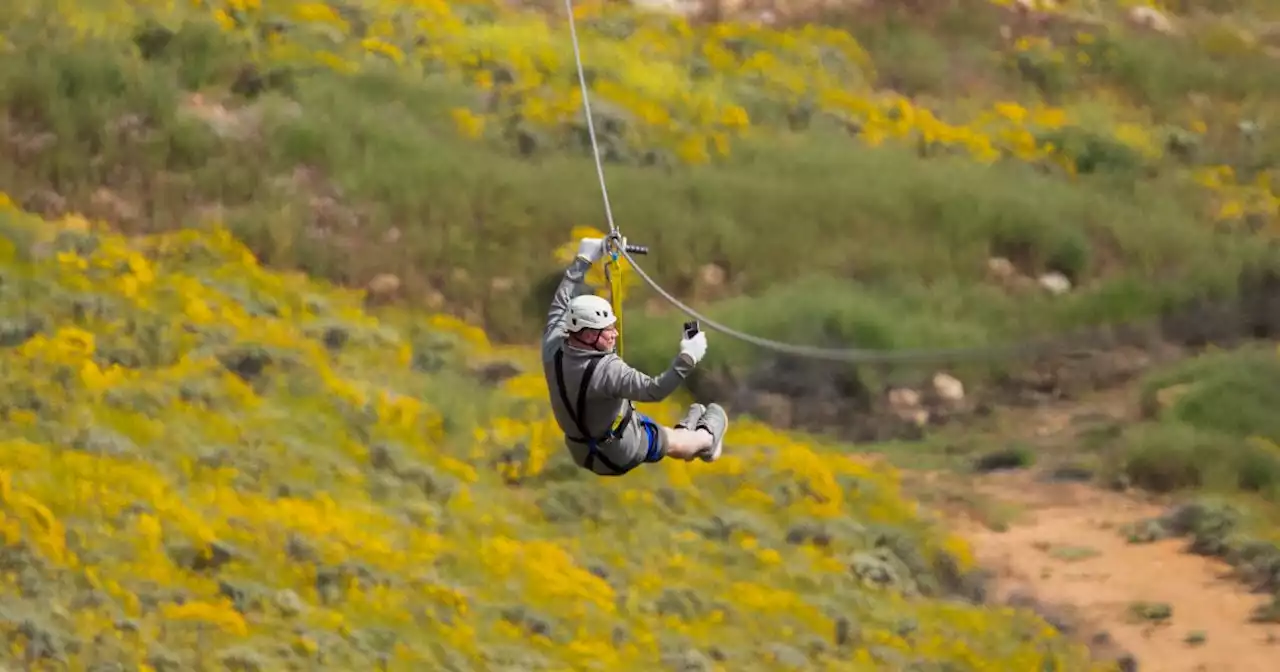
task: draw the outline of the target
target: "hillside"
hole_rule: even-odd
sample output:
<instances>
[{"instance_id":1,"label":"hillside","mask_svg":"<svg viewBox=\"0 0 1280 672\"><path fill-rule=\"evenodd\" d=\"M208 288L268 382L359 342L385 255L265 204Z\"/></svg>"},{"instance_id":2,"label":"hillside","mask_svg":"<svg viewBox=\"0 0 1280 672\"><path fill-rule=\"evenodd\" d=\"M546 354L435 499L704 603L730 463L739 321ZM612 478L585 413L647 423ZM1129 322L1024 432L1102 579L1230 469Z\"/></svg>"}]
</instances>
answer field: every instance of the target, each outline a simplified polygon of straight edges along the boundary
<instances>
[{"instance_id":1,"label":"hillside","mask_svg":"<svg viewBox=\"0 0 1280 672\"><path fill-rule=\"evenodd\" d=\"M1251 232L1272 230L1277 205L1271 172L1279 150L1270 128L1280 87L1263 28L1242 5L1223 15L1191 14L1173 37L1130 26L1118 4L1040 14L977 0L922 4L864 3L798 27L698 23L596 2L579 6L584 55L592 72L615 213L625 235L656 250L648 265L663 285L738 328L784 340L894 348L973 345L1163 314L1202 300L1226 304L1262 285L1275 254ZM8 111L0 176L17 203L51 217L77 210L137 233L220 220L272 266L293 268L453 314L503 342L522 343L537 325L559 266L553 255L575 226L603 227L601 202L583 137L570 44L562 15L483 3L373 1L324 4L288 0L220 3L80 3L72 15L53 16L47 3L31 0L6 7L6 51L31 67L10 70L0 82L0 102ZM739 381L771 378L768 354L721 338L694 385L701 394L725 398ZM637 363L654 367L667 358L670 332L661 303L635 292L628 340ZM829 366L823 375L855 393L841 415L859 418L882 379L865 370ZM961 368L975 393L999 369L981 361ZM763 414L768 404L748 395L736 403Z\"/></svg>"},{"instance_id":2,"label":"hillside","mask_svg":"<svg viewBox=\"0 0 1280 672\"><path fill-rule=\"evenodd\" d=\"M1232 507L1140 526L1134 541L1185 533L1255 579L1270 570L1279 467L1270 393L1280 362L1271 349L1212 354L1174 365L1095 347L1079 381L1058 362L929 362L922 366L858 367L789 361L716 335L692 393L725 401L737 418L723 462L658 466L621 481L584 479L561 450L530 343L575 236L606 226L585 140L566 24L557 4L411 0L13 1L0 8L0 50L16 67L0 71L0 311L0 371L6 386L0 496L8 661L40 668L262 669L1091 669L1084 646L1029 611L990 604L970 544L926 512L946 489L914 483L932 465L967 475L988 454L1010 452L1017 467L1073 465L1113 487L1228 498ZM859 2L836 8L774 3L775 26L754 20L756 4L691 20L596 1L577 4L617 223L631 240L654 249L645 266L671 291L737 328L793 342L894 349L978 345L1126 320L1147 321L1130 343L1194 356L1202 345L1274 336L1280 142L1270 129L1280 109L1274 6L1245 0L1135 14L1132 2ZM628 358L649 369L671 357L680 316L637 286L626 303ZM1138 378L1108 409L1141 400L1149 412L1042 434L1034 416L993 405L1066 403ZM918 387L942 368L964 380L965 408L935 413L925 425L892 409L884 385ZM647 410L672 422L685 398Z\"/></svg>"},{"instance_id":3,"label":"hillside","mask_svg":"<svg viewBox=\"0 0 1280 672\"><path fill-rule=\"evenodd\" d=\"M712 468L670 463L622 480L584 480L565 459L543 400L545 390L527 351L505 352L456 321L417 314L368 315L355 294L264 269L222 229L126 239L76 217L49 223L7 208L0 216L6 242L3 259L5 438L0 457L6 578L3 627L12 661L57 661L70 670L114 663L173 670L218 660L231 669L364 669L380 663L396 669L656 669L765 669L801 665L835 669L978 664L1025 670L1049 660L1076 670L1081 656L1035 616L952 601L973 593L965 546L928 524L901 492L894 471L745 420L734 428L733 453ZM474 369L491 360L530 371L497 383ZM647 410L670 422L679 408L666 405Z\"/></svg>"}]
</instances>

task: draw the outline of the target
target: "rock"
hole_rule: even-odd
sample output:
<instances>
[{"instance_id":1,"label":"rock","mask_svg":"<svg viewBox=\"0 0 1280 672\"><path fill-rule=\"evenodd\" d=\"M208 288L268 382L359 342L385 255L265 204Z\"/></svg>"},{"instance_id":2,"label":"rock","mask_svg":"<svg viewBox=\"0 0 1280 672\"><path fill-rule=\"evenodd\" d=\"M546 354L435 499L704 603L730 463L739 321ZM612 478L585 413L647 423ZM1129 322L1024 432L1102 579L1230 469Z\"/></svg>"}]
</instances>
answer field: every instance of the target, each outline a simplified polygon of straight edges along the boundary
<instances>
[{"instance_id":1,"label":"rock","mask_svg":"<svg viewBox=\"0 0 1280 672\"><path fill-rule=\"evenodd\" d=\"M964 388L962 383L957 379L945 373L936 373L932 380L934 390L938 397L944 401L954 403L964 400Z\"/></svg>"},{"instance_id":2,"label":"rock","mask_svg":"<svg viewBox=\"0 0 1280 672\"><path fill-rule=\"evenodd\" d=\"M1041 275L1038 279L1039 284L1045 289L1055 295L1061 295L1067 293L1072 289L1072 285L1069 279L1063 274L1056 272L1052 272Z\"/></svg>"},{"instance_id":3,"label":"rock","mask_svg":"<svg viewBox=\"0 0 1280 672\"><path fill-rule=\"evenodd\" d=\"M928 424L930 416L929 411L921 407L921 395L918 391L908 388L894 388L889 391L888 400L891 413L900 420L905 421L917 427L923 427Z\"/></svg>"},{"instance_id":4,"label":"rock","mask_svg":"<svg viewBox=\"0 0 1280 672\"><path fill-rule=\"evenodd\" d=\"M1001 257L993 257L987 260L986 276L988 281L1014 292L1023 292L1034 288L1035 284L1032 278L1023 275L1011 260Z\"/></svg>"},{"instance_id":5,"label":"rock","mask_svg":"<svg viewBox=\"0 0 1280 672\"><path fill-rule=\"evenodd\" d=\"M920 404L920 395L917 391L907 388L895 388L890 390L888 396L890 407L896 411L907 411L913 409L918 408Z\"/></svg>"},{"instance_id":6,"label":"rock","mask_svg":"<svg viewBox=\"0 0 1280 672\"><path fill-rule=\"evenodd\" d=\"M1171 21L1165 14L1154 8L1146 6L1135 6L1130 9L1127 16L1128 20L1133 26L1144 29L1151 30L1168 35L1176 34L1176 29Z\"/></svg>"},{"instance_id":7,"label":"rock","mask_svg":"<svg viewBox=\"0 0 1280 672\"><path fill-rule=\"evenodd\" d=\"M389 273L380 273L372 278L369 282L366 288L370 299L379 302L388 300L394 296L399 290L401 286L401 280L396 276Z\"/></svg>"},{"instance_id":8,"label":"rock","mask_svg":"<svg viewBox=\"0 0 1280 672\"><path fill-rule=\"evenodd\" d=\"M702 8L702 4L694 0L632 0L632 5L642 10L682 16L693 16Z\"/></svg>"},{"instance_id":9,"label":"rock","mask_svg":"<svg viewBox=\"0 0 1280 672\"><path fill-rule=\"evenodd\" d=\"M299 615L304 610L305 605L301 598L292 590L285 589L277 592L274 597L273 602L283 615L287 617L293 617Z\"/></svg>"},{"instance_id":10,"label":"rock","mask_svg":"<svg viewBox=\"0 0 1280 672\"><path fill-rule=\"evenodd\" d=\"M708 287L714 288L718 288L723 285L726 280L726 273L723 268L715 264L706 264L700 267L698 274L699 281Z\"/></svg>"},{"instance_id":11,"label":"rock","mask_svg":"<svg viewBox=\"0 0 1280 672\"><path fill-rule=\"evenodd\" d=\"M994 279L1005 280L1012 279L1018 275L1017 269L1011 261L1002 257L994 257L987 260L987 267L988 275Z\"/></svg>"}]
</instances>

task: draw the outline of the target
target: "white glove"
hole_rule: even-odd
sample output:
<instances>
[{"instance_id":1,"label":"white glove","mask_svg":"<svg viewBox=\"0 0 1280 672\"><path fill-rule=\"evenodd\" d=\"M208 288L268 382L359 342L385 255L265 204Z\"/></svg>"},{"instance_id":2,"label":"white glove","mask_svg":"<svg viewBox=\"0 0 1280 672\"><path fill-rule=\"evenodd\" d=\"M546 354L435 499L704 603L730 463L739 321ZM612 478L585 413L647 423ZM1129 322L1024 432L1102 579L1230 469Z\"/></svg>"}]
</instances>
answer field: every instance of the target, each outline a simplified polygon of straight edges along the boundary
<instances>
[{"instance_id":1,"label":"white glove","mask_svg":"<svg viewBox=\"0 0 1280 672\"><path fill-rule=\"evenodd\" d=\"M691 338L683 338L680 345L680 353L689 356L696 366L705 355L707 348L707 342L705 332L700 331Z\"/></svg>"},{"instance_id":2,"label":"white glove","mask_svg":"<svg viewBox=\"0 0 1280 672\"><path fill-rule=\"evenodd\" d=\"M582 238L580 242L577 254L577 257L581 258L592 264L600 260L604 253L604 239L600 238Z\"/></svg>"}]
</instances>

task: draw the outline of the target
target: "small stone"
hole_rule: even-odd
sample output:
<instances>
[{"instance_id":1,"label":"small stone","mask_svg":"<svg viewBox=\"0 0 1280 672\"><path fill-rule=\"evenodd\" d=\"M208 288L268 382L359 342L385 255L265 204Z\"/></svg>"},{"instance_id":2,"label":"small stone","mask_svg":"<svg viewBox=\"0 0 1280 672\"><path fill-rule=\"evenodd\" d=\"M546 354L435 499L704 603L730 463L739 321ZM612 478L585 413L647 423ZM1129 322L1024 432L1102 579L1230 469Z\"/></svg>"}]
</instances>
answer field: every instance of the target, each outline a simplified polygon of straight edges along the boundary
<instances>
[{"instance_id":1,"label":"small stone","mask_svg":"<svg viewBox=\"0 0 1280 672\"><path fill-rule=\"evenodd\" d=\"M1051 272L1040 276L1038 279L1039 284L1046 290L1055 295L1061 295L1068 292L1072 289L1072 285L1069 279L1063 274L1056 272Z\"/></svg>"},{"instance_id":2,"label":"small stone","mask_svg":"<svg viewBox=\"0 0 1280 672\"><path fill-rule=\"evenodd\" d=\"M888 396L890 405L894 410L902 411L917 408L920 403L920 395L917 391L907 388L895 388L890 391Z\"/></svg>"},{"instance_id":3,"label":"small stone","mask_svg":"<svg viewBox=\"0 0 1280 672\"><path fill-rule=\"evenodd\" d=\"M933 387L939 398L949 402L958 402L964 400L964 386L959 380L945 373L936 373L932 380Z\"/></svg>"},{"instance_id":4,"label":"small stone","mask_svg":"<svg viewBox=\"0 0 1280 672\"><path fill-rule=\"evenodd\" d=\"M1176 32L1172 22L1167 16L1155 8L1146 6L1136 6L1131 8L1128 14L1128 19L1134 26L1168 35L1174 34Z\"/></svg>"},{"instance_id":5,"label":"small stone","mask_svg":"<svg viewBox=\"0 0 1280 672\"><path fill-rule=\"evenodd\" d=\"M299 596L292 590L285 589L277 592L274 598L274 603L284 616L289 617L293 617L299 615L305 608L305 604Z\"/></svg>"},{"instance_id":6,"label":"small stone","mask_svg":"<svg viewBox=\"0 0 1280 672\"><path fill-rule=\"evenodd\" d=\"M700 283L709 288L718 288L722 286L726 279L726 273L723 268L715 264L706 264L699 268L698 276Z\"/></svg>"},{"instance_id":7,"label":"small stone","mask_svg":"<svg viewBox=\"0 0 1280 672\"><path fill-rule=\"evenodd\" d=\"M370 298L377 300L385 300L390 298L398 292L401 286L401 280L396 276L389 273L380 273L372 278L367 285L367 290Z\"/></svg>"},{"instance_id":8,"label":"small stone","mask_svg":"<svg viewBox=\"0 0 1280 672\"><path fill-rule=\"evenodd\" d=\"M1003 280L1011 278L1018 274L1016 267L1010 260L1000 257L994 257L987 260L987 267L989 275L994 278Z\"/></svg>"}]
</instances>

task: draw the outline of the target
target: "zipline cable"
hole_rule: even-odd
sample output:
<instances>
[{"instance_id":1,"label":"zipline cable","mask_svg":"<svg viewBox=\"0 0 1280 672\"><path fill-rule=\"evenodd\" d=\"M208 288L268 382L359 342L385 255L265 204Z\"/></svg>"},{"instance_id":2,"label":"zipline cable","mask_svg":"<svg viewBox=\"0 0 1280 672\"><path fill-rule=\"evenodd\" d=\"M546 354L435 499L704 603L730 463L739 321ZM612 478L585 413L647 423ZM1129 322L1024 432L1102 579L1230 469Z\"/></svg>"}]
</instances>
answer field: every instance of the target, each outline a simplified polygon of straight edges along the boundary
<instances>
[{"instance_id":1,"label":"zipline cable","mask_svg":"<svg viewBox=\"0 0 1280 672\"><path fill-rule=\"evenodd\" d=\"M627 244L614 220L590 103L590 98L574 14L573 0L564 0L589 137L606 216L610 231L607 239L615 262L618 255L625 259L649 287L672 305L711 329L744 342L783 354L822 360L869 364L874 363L930 362L1008 358L1015 355L1041 354L1062 346L1067 339L1062 338L1026 340L1011 344L949 348L886 350L850 348L830 348L786 343L749 334L712 320L679 300L649 276L630 254L632 250L645 251ZM1098 335L1100 330L1095 328L1086 333Z\"/></svg>"},{"instance_id":2,"label":"zipline cable","mask_svg":"<svg viewBox=\"0 0 1280 672\"><path fill-rule=\"evenodd\" d=\"M606 218L611 234L618 234L618 229L613 218L608 191L590 104L590 97L582 60L574 15L572 0L565 0L565 4L569 23L574 55L581 91L582 101L597 174L603 200Z\"/></svg>"}]
</instances>

